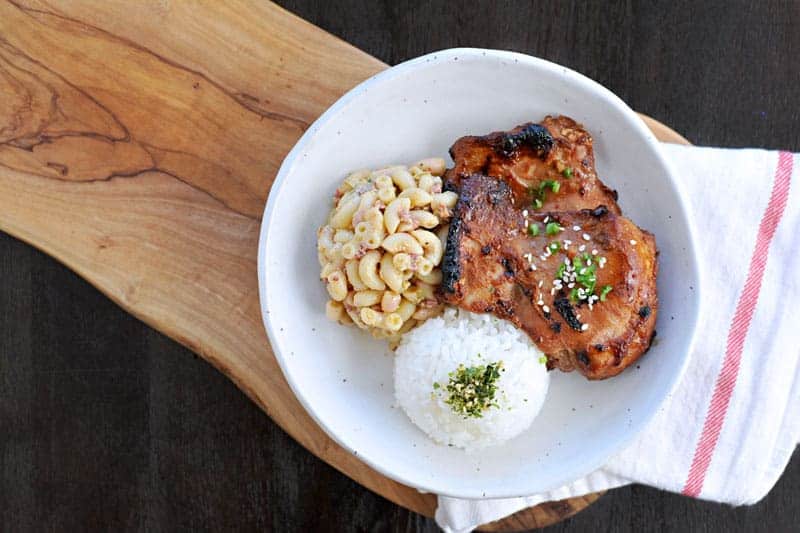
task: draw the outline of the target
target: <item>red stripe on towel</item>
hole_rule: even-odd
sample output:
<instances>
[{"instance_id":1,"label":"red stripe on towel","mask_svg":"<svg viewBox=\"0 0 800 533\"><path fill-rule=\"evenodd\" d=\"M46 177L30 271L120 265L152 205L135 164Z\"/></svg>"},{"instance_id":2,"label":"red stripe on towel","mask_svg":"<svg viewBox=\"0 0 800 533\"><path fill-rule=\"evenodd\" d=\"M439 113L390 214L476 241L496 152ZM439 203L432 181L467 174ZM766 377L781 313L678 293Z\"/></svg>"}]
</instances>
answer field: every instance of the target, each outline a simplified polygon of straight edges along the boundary
<instances>
[{"instance_id":1,"label":"red stripe on towel","mask_svg":"<svg viewBox=\"0 0 800 533\"><path fill-rule=\"evenodd\" d=\"M745 284L739 299L729 331L724 361L717 379L714 392L686 482L682 492L687 496L698 497L702 491L705 479L725 418L736 383L744 344L758 300L764 272L767 262L770 244L784 211L789 193L793 162L793 154L786 152L780 152L770 199L761 221Z\"/></svg>"}]
</instances>

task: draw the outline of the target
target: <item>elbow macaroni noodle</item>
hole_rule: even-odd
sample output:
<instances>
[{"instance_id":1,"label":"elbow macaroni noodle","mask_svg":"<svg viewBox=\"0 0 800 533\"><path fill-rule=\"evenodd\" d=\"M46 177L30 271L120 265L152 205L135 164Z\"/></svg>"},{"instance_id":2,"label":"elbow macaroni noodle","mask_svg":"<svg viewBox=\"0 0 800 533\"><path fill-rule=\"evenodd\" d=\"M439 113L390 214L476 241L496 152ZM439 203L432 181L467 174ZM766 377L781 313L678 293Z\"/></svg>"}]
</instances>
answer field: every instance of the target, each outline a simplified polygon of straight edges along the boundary
<instances>
[{"instance_id":1,"label":"elbow macaroni noodle","mask_svg":"<svg viewBox=\"0 0 800 533\"><path fill-rule=\"evenodd\" d=\"M443 280L440 268L448 223L457 200L455 192L442 192L442 178L446 164L442 158L428 158L411 167L394 166L372 171L362 170L351 173L346 177L334 196L334 206L325 225L318 232L318 256L321 268L321 276L330 297L325 310L327 317L344 324L352 323L380 338L398 339L400 335L426 319L441 314L442 306L436 297L435 288Z\"/></svg>"}]
</instances>

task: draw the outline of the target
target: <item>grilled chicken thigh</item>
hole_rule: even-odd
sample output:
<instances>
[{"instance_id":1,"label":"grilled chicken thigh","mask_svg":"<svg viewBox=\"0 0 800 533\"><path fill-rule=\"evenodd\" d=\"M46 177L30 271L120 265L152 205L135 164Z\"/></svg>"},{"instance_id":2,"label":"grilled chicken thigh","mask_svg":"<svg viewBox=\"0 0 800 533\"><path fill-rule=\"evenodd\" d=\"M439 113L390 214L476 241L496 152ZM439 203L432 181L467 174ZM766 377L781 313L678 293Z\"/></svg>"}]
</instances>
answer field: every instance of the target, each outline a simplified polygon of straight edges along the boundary
<instances>
[{"instance_id":1,"label":"grilled chicken thigh","mask_svg":"<svg viewBox=\"0 0 800 533\"><path fill-rule=\"evenodd\" d=\"M524 330L548 357L548 367L567 371L577 369L589 379L601 379L617 375L647 350L653 337L658 303L656 291L657 253L653 236L604 206L584 210L546 213L536 212L515 203L513 190L506 181L482 175L473 175L460 180L458 203L451 221L442 269L444 276L441 290L444 301L474 312L487 312L511 321Z\"/></svg>"},{"instance_id":2,"label":"grilled chicken thigh","mask_svg":"<svg viewBox=\"0 0 800 533\"><path fill-rule=\"evenodd\" d=\"M580 125L566 116L548 117L539 124L527 123L507 132L496 132L483 136L469 136L458 139L449 151L456 165L446 173L446 181L456 189L462 178L478 173L506 180L518 201L537 207L537 211L572 211L604 205L612 213L619 214L620 210L616 202L618 194L606 186L598 179L594 165L593 141L591 135Z\"/></svg>"}]
</instances>

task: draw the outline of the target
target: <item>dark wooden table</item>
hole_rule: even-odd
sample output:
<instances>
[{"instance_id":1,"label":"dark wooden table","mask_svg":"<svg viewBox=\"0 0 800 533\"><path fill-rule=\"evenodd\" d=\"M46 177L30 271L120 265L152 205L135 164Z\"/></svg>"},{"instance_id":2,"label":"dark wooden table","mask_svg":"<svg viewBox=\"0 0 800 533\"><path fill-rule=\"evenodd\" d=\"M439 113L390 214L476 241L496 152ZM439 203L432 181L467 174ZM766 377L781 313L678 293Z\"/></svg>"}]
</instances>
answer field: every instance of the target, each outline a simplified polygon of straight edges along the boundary
<instances>
[{"instance_id":1,"label":"dark wooden table","mask_svg":"<svg viewBox=\"0 0 800 533\"><path fill-rule=\"evenodd\" d=\"M20 242L0 233L0 531L98 531L251 530L302 531L436 531L435 523L410 513L365 490L300 448L224 377L196 356L128 315L64 267ZM577 69L613 90L634 108L670 125L696 144L800 149L800 2L559 2L400 2L299 0L280 3L298 14L391 64L437 49L458 46L505 48L530 53ZM800 523L800 456L796 454L782 479L767 498L755 506L735 509L636 486L614 490L582 514L550 529L577 531L790 531Z\"/></svg>"}]
</instances>

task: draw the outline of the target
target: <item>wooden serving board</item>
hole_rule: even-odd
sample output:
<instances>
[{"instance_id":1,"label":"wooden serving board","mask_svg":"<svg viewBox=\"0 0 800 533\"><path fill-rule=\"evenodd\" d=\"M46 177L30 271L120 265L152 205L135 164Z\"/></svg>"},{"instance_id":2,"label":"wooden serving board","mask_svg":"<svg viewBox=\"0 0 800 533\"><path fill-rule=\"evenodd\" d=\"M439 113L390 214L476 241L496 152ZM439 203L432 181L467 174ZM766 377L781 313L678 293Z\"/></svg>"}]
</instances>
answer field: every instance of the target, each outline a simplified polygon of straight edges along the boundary
<instances>
[{"instance_id":1,"label":"wooden serving board","mask_svg":"<svg viewBox=\"0 0 800 533\"><path fill-rule=\"evenodd\" d=\"M385 478L336 445L307 415L288 388L267 342L259 311L256 264L260 219L271 184L283 158L310 123L347 90L387 65L268 2L96 1L0 0L0 229L23 240L63 262L129 312L201 355L225 374L287 432L311 452L365 486L404 507L431 517L436 499ZM556 522L590 504L599 495L540 505L486 528L491 530L532 528ZM687 142L663 125L644 119L662 140Z\"/></svg>"}]
</instances>

